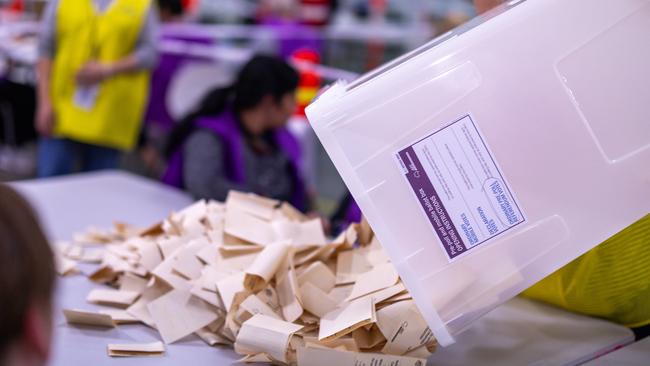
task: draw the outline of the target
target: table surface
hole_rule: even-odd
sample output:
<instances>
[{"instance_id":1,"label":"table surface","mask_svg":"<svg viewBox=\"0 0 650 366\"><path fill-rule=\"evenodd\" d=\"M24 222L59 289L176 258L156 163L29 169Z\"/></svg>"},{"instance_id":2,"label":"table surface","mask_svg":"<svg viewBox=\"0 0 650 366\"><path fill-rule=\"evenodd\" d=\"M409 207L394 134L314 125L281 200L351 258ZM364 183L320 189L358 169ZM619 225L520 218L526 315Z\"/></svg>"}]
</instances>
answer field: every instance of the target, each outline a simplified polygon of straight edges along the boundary
<instances>
[{"instance_id":1,"label":"table surface","mask_svg":"<svg viewBox=\"0 0 650 366\"><path fill-rule=\"evenodd\" d=\"M165 217L172 211L185 207L193 201L185 194L155 182L123 172L101 172L35 181L27 181L14 184L17 189L26 196L38 212L50 239L62 240L71 238L73 233L82 231L91 225L101 228L109 228L115 220L142 226L147 226ZM107 330L88 327L68 326L59 308L70 308L98 310L101 306L88 303L84 300L90 290L98 286L82 276L65 277L59 281L56 296L53 354L50 366L91 365L95 366L114 365L162 366L169 365L180 365L184 361L193 361L193 366L230 364L241 357L226 348L211 348L196 336L189 337L167 347L165 356L122 359L107 357L106 345L110 343L147 343L161 340L157 331L142 325L124 325ZM93 266L80 266L83 272L88 273Z\"/></svg>"},{"instance_id":2,"label":"table surface","mask_svg":"<svg viewBox=\"0 0 650 366\"><path fill-rule=\"evenodd\" d=\"M638 342L634 343L586 364L585 366L608 366L612 365L621 366L645 366L650 364L650 336Z\"/></svg>"},{"instance_id":3,"label":"table surface","mask_svg":"<svg viewBox=\"0 0 650 366\"><path fill-rule=\"evenodd\" d=\"M630 343L633 336L631 331L615 324L578 315L517 297L485 316L459 337L457 344L437 351L428 362L433 365L463 365L486 364L511 365L560 365L581 363L617 346ZM70 239L74 232L83 230L91 225L101 228L109 228L115 220L146 226L189 204L191 200L187 195L158 183L123 172L110 171L34 181L19 182L12 184L29 199L39 213L49 237L53 239ZM81 275L59 280L56 297L55 324L52 366L91 365L177 365L190 361L195 365L230 365L240 357L228 348L213 348L206 345L193 335L168 346L165 356L119 359L106 356L106 345L110 343L140 343L158 341L159 337L157 331L141 325L125 325L108 330L66 325L60 308L98 309L102 307L86 303L85 298L88 292L96 286ZM81 270L86 273L92 268L82 266Z\"/></svg>"}]
</instances>

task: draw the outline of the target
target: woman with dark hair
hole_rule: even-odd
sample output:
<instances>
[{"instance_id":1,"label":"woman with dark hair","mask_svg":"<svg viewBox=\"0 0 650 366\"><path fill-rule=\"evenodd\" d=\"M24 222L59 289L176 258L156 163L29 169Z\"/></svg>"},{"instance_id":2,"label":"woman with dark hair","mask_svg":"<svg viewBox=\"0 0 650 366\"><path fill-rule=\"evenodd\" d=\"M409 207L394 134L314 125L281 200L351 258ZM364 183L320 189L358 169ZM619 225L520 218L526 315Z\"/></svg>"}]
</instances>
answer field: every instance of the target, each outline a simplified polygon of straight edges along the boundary
<instances>
[{"instance_id":1,"label":"woman with dark hair","mask_svg":"<svg viewBox=\"0 0 650 366\"><path fill-rule=\"evenodd\" d=\"M24 198L7 185L0 184L0 300L0 361L0 365L46 365L50 354L53 323L53 295L56 279L54 258L53 253L41 227L36 214Z\"/></svg>"},{"instance_id":2,"label":"woman with dark hair","mask_svg":"<svg viewBox=\"0 0 650 366\"><path fill-rule=\"evenodd\" d=\"M295 93L298 83L298 73L282 60L267 56L255 56L241 69L233 86L212 91L205 97L196 110L179 123L172 132L165 153L168 158L168 167L162 181L186 190L197 198L224 200L230 190L253 192L267 197L290 202L303 211L307 209L305 186L300 175L300 151L298 143L285 127L288 120L296 108Z\"/></svg>"}]
</instances>

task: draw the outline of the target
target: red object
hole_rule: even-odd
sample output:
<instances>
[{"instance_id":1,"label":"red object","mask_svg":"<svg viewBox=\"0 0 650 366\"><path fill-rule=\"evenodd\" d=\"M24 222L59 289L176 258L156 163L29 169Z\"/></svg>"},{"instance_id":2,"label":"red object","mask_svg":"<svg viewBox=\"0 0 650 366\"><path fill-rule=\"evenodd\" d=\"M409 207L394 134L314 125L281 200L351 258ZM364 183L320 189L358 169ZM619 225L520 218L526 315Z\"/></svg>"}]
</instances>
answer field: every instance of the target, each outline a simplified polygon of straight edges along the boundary
<instances>
[{"instance_id":1,"label":"red object","mask_svg":"<svg viewBox=\"0 0 650 366\"><path fill-rule=\"evenodd\" d=\"M386 10L387 2L386 0L371 0L370 2L370 6L373 11L383 14Z\"/></svg>"},{"instance_id":2,"label":"red object","mask_svg":"<svg viewBox=\"0 0 650 366\"><path fill-rule=\"evenodd\" d=\"M297 93L297 109L295 113L296 116L305 117L305 109L317 95L321 85L322 79L320 75L309 67L311 65L316 65L320 63L320 57L318 53L310 49L300 49L295 51L291 57L299 66L299 74L300 78Z\"/></svg>"},{"instance_id":3,"label":"red object","mask_svg":"<svg viewBox=\"0 0 650 366\"><path fill-rule=\"evenodd\" d=\"M186 12L189 11L193 10L197 6L198 2L197 0L182 0L183 7Z\"/></svg>"},{"instance_id":4,"label":"red object","mask_svg":"<svg viewBox=\"0 0 650 366\"><path fill-rule=\"evenodd\" d=\"M24 1L22 0L14 0L8 7L8 8L10 11L21 12L24 10Z\"/></svg>"}]
</instances>

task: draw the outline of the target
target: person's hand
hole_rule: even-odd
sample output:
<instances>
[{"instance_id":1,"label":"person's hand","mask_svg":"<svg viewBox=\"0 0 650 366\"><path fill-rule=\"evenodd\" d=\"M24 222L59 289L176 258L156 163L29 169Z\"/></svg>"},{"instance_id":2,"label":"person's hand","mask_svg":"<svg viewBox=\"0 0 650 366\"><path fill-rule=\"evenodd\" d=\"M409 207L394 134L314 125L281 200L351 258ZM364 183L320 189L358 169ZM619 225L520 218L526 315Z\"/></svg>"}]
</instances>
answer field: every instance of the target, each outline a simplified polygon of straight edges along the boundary
<instances>
[{"instance_id":1,"label":"person's hand","mask_svg":"<svg viewBox=\"0 0 650 366\"><path fill-rule=\"evenodd\" d=\"M161 155L156 148L150 145L145 145L139 149L138 153L148 171L153 173L157 173L164 168L164 160Z\"/></svg>"},{"instance_id":2,"label":"person's hand","mask_svg":"<svg viewBox=\"0 0 650 366\"><path fill-rule=\"evenodd\" d=\"M103 64L95 61L93 61L84 65L78 72L76 76L76 80L79 85L84 86L92 86L100 83L107 78L111 76L112 72L110 65Z\"/></svg>"},{"instance_id":3,"label":"person's hand","mask_svg":"<svg viewBox=\"0 0 650 366\"><path fill-rule=\"evenodd\" d=\"M474 0L474 4L477 12L479 14L483 13L503 3L503 0Z\"/></svg>"},{"instance_id":4,"label":"person's hand","mask_svg":"<svg viewBox=\"0 0 650 366\"><path fill-rule=\"evenodd\" d=\"M55 121L54 118L54 113L52 105L49 100L40 100L39 103L36 114L35 128L40 135L47 137L51 136L54 126Z\"/></svg>"}]
</instances>

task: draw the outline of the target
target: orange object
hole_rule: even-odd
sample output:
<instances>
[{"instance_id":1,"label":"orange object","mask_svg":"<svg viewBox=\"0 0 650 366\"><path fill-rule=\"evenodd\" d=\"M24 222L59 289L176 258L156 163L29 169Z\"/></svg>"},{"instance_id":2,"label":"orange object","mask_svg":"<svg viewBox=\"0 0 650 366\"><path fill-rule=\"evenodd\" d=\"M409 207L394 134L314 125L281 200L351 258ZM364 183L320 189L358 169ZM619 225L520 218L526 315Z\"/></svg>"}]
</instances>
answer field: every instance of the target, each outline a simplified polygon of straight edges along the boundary
<instances>
[{"instance_id":1,"label":"orange object","mask_svg":"<svg viewBox=\"0 0 650 366\"><path fill-rule=\"evenodd\" d=\"M322 79L320 75L309 67L311 65L316 65L320 63L320 57L318 53L310 49L299 49L293 53L292 58L296 63L304 66L299 66L299 71L300 79L297 91L297 109L294 115L298 116L305 117L305 109L317 95L321 85Z\"/></svg>"}]
</instances>

